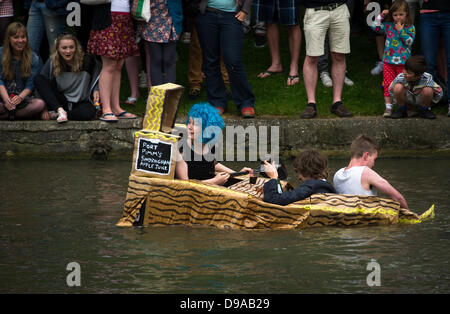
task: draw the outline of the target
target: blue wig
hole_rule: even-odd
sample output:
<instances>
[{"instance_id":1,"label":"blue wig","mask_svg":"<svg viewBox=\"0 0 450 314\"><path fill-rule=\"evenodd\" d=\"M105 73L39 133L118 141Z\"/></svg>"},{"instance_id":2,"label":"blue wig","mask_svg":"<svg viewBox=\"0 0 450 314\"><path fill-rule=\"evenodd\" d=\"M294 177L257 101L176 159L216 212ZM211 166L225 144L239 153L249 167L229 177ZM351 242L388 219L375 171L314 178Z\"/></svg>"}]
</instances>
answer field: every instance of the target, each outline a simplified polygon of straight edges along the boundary
<instances>
[{"instance_id":1,"label":"blue wig","mask_svg":"<svg viewBox=\"0 0 450 314\"><path fill-rule=\"evenodd\" d=\"M193 105L189 111L186 123L187 124L189 123L189 119L191 116L194 120L197 119L201 119L202 131L202 135L200 139L201 143L208 143L213 139L217 140L214 132L211 134L204 134L210 132L204 130L209 127L217 127L208 130L213 130L219 128L220 130L224 128L225 124L217 109L212 106L207 102L202 103L198 103Z\"/></svg>"}]
</instances>

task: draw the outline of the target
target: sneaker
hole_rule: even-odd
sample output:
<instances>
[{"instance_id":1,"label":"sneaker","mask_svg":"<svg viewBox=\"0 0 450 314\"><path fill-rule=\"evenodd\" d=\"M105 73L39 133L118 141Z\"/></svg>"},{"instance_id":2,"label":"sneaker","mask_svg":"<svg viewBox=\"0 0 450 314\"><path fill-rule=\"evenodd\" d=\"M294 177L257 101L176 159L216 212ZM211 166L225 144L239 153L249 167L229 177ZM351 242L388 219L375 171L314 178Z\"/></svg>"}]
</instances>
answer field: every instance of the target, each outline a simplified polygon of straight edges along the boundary
<instances>
[{"instance_id":1,"label":"sneaker","mask_svg":"<svg viewBox=\"0 0 450 314\"><path fill-rule=\"evenodd\" d=\"M332 87L333 83L331 78L328 72L325 71L320 73L320 78L322 82L325 87Z\"/></svg>"},{"instance_id":2,"label":"sneaker","mask_svg":"<svg viewBox=\"0 0 450 314\"><path fill-rule=\"evenodd\" d=\"M301 114L300 117L303 119L310 119L316 117L317 113L315 107L308 104L304 110Z\"/></svg>"},{"instance_id":3,"label":"sneaker","mask_svg":"<svg viewBox=\"0 0 450 314\"><path fill-rule=\"evenodd\" d=\"M262 48L266 46L267 40L266 36L265 35L255 34L254 37L254 44L255 48Z\"/></svg>"},{"instance_id":4,"label":"sneaker","mask_svg":"<svg viewBox=\"0 0 450 314\"><path fill-rule=\"evenodd\" d=\"M148 88L147 76L145 71L142 70L139 74L138 79L138 84L140 88Z\"/></svg>"},{"instance_id":5,"label":"sneaker","mask_svg":"<svg viewBox=\"0 0 450 314\"><path fill-rule=\"evenodd\" d=\"M380 61L376 63L376 66L369 72L373 75L378 75L382 73L383 69L383 63L384 62Z\"/></svg>"},{"instance_id":6,"label":"sneaker","mask_svg":"<svg viewBox=\"0 0 450 314\"><path fill-rule=\"evenodd\" d=\"M386 118L390 118L392 114L392 109L388 108L386 108L383 114L383 117Z\"/></svg>"},{"instance_id":7,"label":"sneaker","mask_svg":"<svg viewBox=\"0 0 450 314\"><path fill-rule=\"evenodd\" d=\"M226 110L222 107L218 107L218 106L214 108L218 111L219 115L222 115L225 111Z\"/></svg>"},{"instance_id":8,"label":"sneaker","mask_svg":"<svg viewBox=\"0 0 450 314\"><path fill-rule=\"evenodd\" d=\"M252 107L246 107L241 109L241 114L243 118L254 118L255 114L254 108Z\"/></svg>"},{"instance_id":9,"label":"sneaker","mask_svg":"<svg viewBox=\"0 0 450 314\"><path fill-rule=\"evenodd\" d=\"M348 86L353 86L354 84L354 82L346 76L345 76L344 80L344 84Z\"/></svg>"},{"instance_id":10,"label":"sneaker","mask_svg":"<svg viewBox=\"0 0 450 314\"><path fill-rule=\"evenodd\" d=\"M394 119L406 118L408 117L407 112L405 109L398 108L398 109L394 111L391 115L391 118Z\"/></svg>"},{"instance_id":11,"label":"sneaker","mask_svg":"<svg viewBox=\"0 0 450 314\"><path fill-rule=\"evenodd\" d=\"M339 117L343 118L347 117L351 117L353 116L351 112L349 112L345 106L341 103L335 108L331 107L330 111Z\"/></svg>"},{"instance_id":12,"label":"sneaker","mask_svg":"<svg viewBox=\"0 0 450 314\"><path fill-rule=\"evenodd\" d=\"M67 122L68 118L67 117L67 113L64 109L60 107L59 109L58 107L57 113L58 115L56 120L58 123L62 123Z\"/></svg>"},{"instance_id":13,"label":"sneaker","mask_svg":"<svg viewBox=\"0 0 450 314\"><path fill-rule=\"evenodd\" d=\"M436 118L435 114L431 111L431 108L427 107L425 108L420 108L419 111L419 115L421 118L428 119L436 119Z\"/></svg>"}]
</instances>

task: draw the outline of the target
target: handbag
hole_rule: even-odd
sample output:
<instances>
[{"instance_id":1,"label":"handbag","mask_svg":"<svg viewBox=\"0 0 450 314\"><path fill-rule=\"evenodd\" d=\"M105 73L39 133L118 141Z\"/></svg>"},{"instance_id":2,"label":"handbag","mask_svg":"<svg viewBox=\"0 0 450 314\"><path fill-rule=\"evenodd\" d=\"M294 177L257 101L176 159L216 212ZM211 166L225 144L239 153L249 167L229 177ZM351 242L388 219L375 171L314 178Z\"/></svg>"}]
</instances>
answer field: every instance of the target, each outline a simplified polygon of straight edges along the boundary
<instances>
[{"instance_id":1,"label":"handbag","mask_svg":"<svg viewBox=\"0 0 450 314\"><path fill-rule=\"evenodd\" d=\"M150 0L133 0L133 3L131 9L131 13L133 17L134 18L139 21L143 21L147 22L149 21L151 16L150 7Z\"/></svg>"},{"instance_id":2,"label":"handbag","mask_svg":"<svg viewBox=\"0 0 450 314\"><path fill-rule=\"evenodd\" d=\"M80 0L81 5L82 4L89 5L97 5L111 3L111 0Z\"/></svg>"}]
</instances>

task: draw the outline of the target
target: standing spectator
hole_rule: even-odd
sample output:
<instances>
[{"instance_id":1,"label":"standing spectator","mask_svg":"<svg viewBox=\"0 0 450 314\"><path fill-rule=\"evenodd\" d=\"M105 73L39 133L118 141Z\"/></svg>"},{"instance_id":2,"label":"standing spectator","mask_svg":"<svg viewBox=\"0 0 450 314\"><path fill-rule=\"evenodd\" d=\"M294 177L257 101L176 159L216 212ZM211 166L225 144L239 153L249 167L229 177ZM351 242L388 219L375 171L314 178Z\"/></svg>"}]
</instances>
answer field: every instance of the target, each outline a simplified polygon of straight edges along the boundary
<instances>
[{"instance_id":1,"label":"standing spectator","mask_svg":"<svg viewBox=\"0 0 450 314\"><path fill-rule=\"evenodd\" d=\"M383 10L371 26L374 31L378 33L382 33L386 34L386 40L383 57L383 72L384 94L386 108L383 117L391 117L392 113L392 98L389 92L389 87L391 83L397 75L403 72L405 62L411 55L411 51L415 36L416 31L409 13L409 7L405 0L395 0L389 10ZM389 22L383 22L385 18Z\"/></svg>"},{"instance_id":2,"label":"standing spectator","mask_svg":"<svg viewBox=\"0 0 450 314\"><path fill-rule=\"evenodd\" d=\"M242 22L246 17L251 7L252 0L225 0L220 2L216 2L205 0L201 0L200 5L200 12L195 19L195 24L203 55L203 69L206 79L208 102L219 110L220 115L225 111L227 103L227 98L225 85L220 70L220 58L222 57L228 72L233 100L241 114L243 118L253 118L255 114L254 107L255 97L251 89L244 66L242 62L242 51L244 34Z\"/></svg>"},{"instance_id":3,"label":"standing spectator","mask_svg":"<svg viewBox=\"0 0 450 314\"><path fill-rule=\"evenodd\" d=\"M151 85L154 86L169 83L175 83L176 79L176 61L177 57L176 50L176 46L181 34L183 14L182 9L182 4L180 0L153 0L150 5L151 17L148 23L139 23L138 30L145 41L147 48L147 58L150 58L150 69L146 69L150 72Z\"/></svg>"},{"instance_id":4,"label":"standing spectator","mask_svg":"<svg viewBox=\"0 0 450 314\"><path fill-rule=\"evenodd\" d=\"M314 118L317 114L315 94L318 76L318 71L317 66L320 56L324 54L324 43L327 32L329 33L330 48L332 63L333 97L333 102L330 111L340 117L351 117L352 115L343 104L341 99L345 76L346 68L346 63L345 54L350 53L350 23L349 18L350 14L346 5L346 0L305 0L306 9L304 19L304 28L306 47L306 54L303 69L304 82L308 99L308 103L300 117L305 119Z\"/></svg>"},{"instance_id":5,"label":"standing spectator","mask_svg":"<svg viewBox=\"0 0 450 314\"><path fill-rule=\"evenodd\" d=\"M42 62L39 56L30 49L28 40L26 27L22 24L17 22L12 22L8 27L5 34L5 40L2 48L0 46L0 94L1 98L0 107L0 119L4 120L9 118L11 120L32 118L43 111L45 107L45 103L40 99L31 97L34 89L34 78L39 72L42 67Z\"/></svg>"},{"instance_id":6,"label":"standing spectator","mask_svg":"<svg viewBox=\"0 0 450 314\"><path fill-rule=\"evenodd\" d=\"M299 8L297 0L255 0L254 8L255 14L255 20L265 22L267 31L267 40L271 56L271 64L267 70L259 74L258 77L265 78L277 73L283 72L279 47L279 37L278 22L288 27L289 48L290 52L291 60L287 83L288 87L299 83L299 78L298 63L301 44L301 30L299 24Z\"/></svg>"},{"instance_id":7,"label":"standing spectator","mask_svg":"<svg viewBox=\"0 0 450 314\"><path fill-rule=\"evenodd\" d=\"M13 22L14 17L13 0L0 0L0 43L3 44L4 39L4 35L9 24Z\"/></svg>"},{"instance_id":8,"label":"standing spectator","mask_svg":"<svg viewBox=\"0 0 450 314\"><path fill-rule=\"evenodd\" d=\"M436 69L437 66L436 61L438 50L439 42L441 38L445 49L445 53L447 73L447 96L449 108L448 109L448 116L450 116L450 1L446 0L424 0L422 8L420 12L421 42L422 51L428 65L428 72L434 76L436 81L437 76Z\"/></svg>"},{"instance_id":9,"label":"standing spectator","mask_svg":"<svg viewBox=\"0 0 450 314\"><path fill-rule=\"evenodd\" d=\"M48 42L49 51L50 51L58 35L64 32L67 25L66 22L67 12L66 8L67 4L71 0L32 0L27 24L28 35L30 42L31 49L35 52L39 54L43 37L46 35Z\"/></svg>"},{"instance_id":10,"label":"standing spectator","mask_svg":"<svg viewBox=\"0 0 450 314\"><path fill-rule=\"evenodd\" d=\"M93 6L93 17L92 28L88 44L88 52L94 54L101 56L102 64L102 69L100 74L99 83L100 99L102 106L102 115L100 119L107 122L116 122L120 119L131 119L136 118L136 116L122 109L120 104L121 71L125 59L130 56L137 56L139 53L139 49L134 40L133 26L130 14L130 2L127 0L112 0L111 3Z\"/></svg>"}]
</instances>

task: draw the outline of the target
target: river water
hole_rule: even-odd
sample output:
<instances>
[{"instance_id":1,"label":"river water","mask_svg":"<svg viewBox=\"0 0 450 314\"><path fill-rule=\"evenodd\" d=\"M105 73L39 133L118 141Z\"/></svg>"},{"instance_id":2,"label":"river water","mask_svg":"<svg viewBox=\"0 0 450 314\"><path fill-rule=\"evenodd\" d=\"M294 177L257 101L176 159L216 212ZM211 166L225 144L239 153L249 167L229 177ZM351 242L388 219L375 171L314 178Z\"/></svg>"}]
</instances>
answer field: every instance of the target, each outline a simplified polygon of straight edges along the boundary
<instances>
[{"instance_id":1,"label":"river water","mask_svg":"<svg viewBox=\"0 0 450 314\"><path fill-rule=\"evenodd\" d=\"M349 228L324 227L300 230L259 232L183 227L117 228L115 224L121 216L127 188L130 162L112 161L0 161L0 293L276 293L450 293L450 228L449 182L450 164L448 159L378 159L375 170L386 178L405 196L411 210L421 214L432 204L436 204L436 218L421 224ZM75 261L80 267L80 286L69 287L66 281L73 269L66 266ZM373 259L379 266L379 286L368 286L366 277L371 276L373 268L367 268ZM334 170L346 165L347 160L333 160L330 167ZM238 171L241 165L231 165Z\"/></svg>"}]
</instances>

